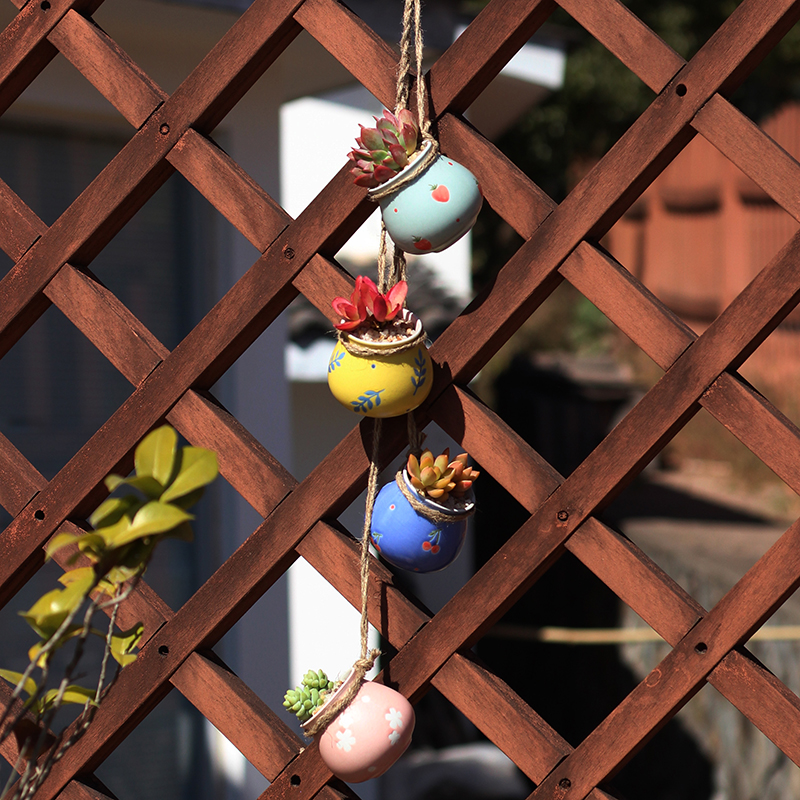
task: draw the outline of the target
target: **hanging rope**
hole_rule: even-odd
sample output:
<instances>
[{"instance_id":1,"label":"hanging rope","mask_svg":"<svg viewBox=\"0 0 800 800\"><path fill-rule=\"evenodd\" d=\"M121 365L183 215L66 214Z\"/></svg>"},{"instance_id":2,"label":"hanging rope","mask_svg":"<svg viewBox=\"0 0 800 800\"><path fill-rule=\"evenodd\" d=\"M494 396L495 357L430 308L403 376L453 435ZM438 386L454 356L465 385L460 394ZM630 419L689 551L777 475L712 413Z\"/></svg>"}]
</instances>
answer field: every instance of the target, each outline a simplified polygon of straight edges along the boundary
<instances>
[{"instance_id":1,"label":"hanging rope","mask_svg":"<svg viewBox=\"0 0 800 800\"><path fill-rule=\"evenodd\" d=\"M360 654L353 667L354 676L347 688L322 707L305 726L305 734L313 737L322 732L355 697L367 672L372 668L381 650L369 648L368 592L369 588L369 547L373 509L378 490L380 440L382 425L382 418L375 418L373 426L364 523L361 538L360 571L361 606L360 635ZM421 22L421 0L405 0L398 71L395 113L408 108L411 82L412 37L416 72L416 99L418 125L421 139L427 146L424 153L414 163L419 165L417 169L423 169L438 155L438 144L430 133L430 121L425 118L426 92L422 69L423 46ZM378 289L384 294L399 281L407 279L407 265L403 251L394 246L390 270L386 227L382 224L378 261ZM408 418L409 441L413 449L421 448L422 438L416 428L413 414L409 411ZM381 349L386 355L415 346L425 332L421 331L410 342L398 343L396 348ZM359 352L363 349L350 338L347 342L343 336L340 340L350 353L374 355L374 351ZM385 195L371 190L370 197L376 201ZM394 184L393 191L402 184L402 178Z\"/></svg>"},{"instance_id":2,"label":"hanging rope","mask_svg":"<svg viewBox=\"0 0 800 800\"><path fill-rule=\"evenodd\" d=\"M412 78L412 37L413 39L413 60L416 76L416 110L420 141L420 146L415 154L413 163L386 184L370 190L368 196L375 201L382 199L416 178L417 174L435 160L439 151L439 144L430 132L431 125L430 120L426 115L426 86L423 73L423 41L421 21L421 0L405 0L400 48L394 115L408 108Z\"/></svg>"},{"instance_id":3,"label":"hanging rope","mask_svg":"<svg viewBox=\"0 0 800 800\"><path fill-rule=\"evenodd\" d=\"M305 726L306 735L313 737L322 732L327 726L355 697L367 672L371 669L380 653L379 649L369 649L368 593L369 587L369 548L372 514L377 493L379 469L377 459L379 453L382 424L381 418L375 418L373 425L373 431L371 447L372 454L368 476L367 495L364 525L362 530L360 562L361 613L360 628L360 654L352 669L355 674L347 689L339 694L320 709Z\"/></svg>"}]
</instances>

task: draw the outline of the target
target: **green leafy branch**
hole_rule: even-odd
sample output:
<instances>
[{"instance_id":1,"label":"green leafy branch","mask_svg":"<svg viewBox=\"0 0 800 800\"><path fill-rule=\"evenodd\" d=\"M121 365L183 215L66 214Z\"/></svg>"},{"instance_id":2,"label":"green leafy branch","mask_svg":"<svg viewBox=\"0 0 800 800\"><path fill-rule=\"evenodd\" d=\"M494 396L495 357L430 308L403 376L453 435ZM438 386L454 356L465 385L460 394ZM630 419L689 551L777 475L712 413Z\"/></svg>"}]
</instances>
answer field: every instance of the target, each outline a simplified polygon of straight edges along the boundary
<instances>
[{"instance_id":1,"label":"green leafy branch","mask_svg":"<svg viewBox=\"0 0 800 800\"><path fill-rule=\"evenodd\" d=\"M0 800L25 800L33 796L56 762L86 731L106 691L116 678L120 668L132 663L144 629L141 622L122 632L114 633L118 609L143 575L157 545L167 537L192 540L190 509L218 474L217 456L209 450L187 446L179 449L177 433L170 426L163 426L150 433L135 450L135 474L127 479L113 474L104 479L108 490L119 495L105 500L89 518L93 530L84 534L57 533L45 547L48 558L66 546L75 549L68 562L73 564L82 556L90 563L70 570L58 579L63 586L40 597L22 616L40 639L28 650L29 663L24 673L0 669L0 676L14 685L12 697L0 715L0 744L14 732L20 745L16 770L21 774L15 785L13 772L0 796ZM90 635L102 638L104 645L98 679L94 689L71 683ZM55 715L63 705L73 703L84 707L69 736L52 734L50 728ZM72 655L56 686L47 689L53 655L70 642L74 644ZM110 614L106 629L94 628L92 622L97 610ZM110 683L106 685L109 657L117 661L117 671ZM17 704L24 692L28 699Z\"/></svg>"}]
</instances>

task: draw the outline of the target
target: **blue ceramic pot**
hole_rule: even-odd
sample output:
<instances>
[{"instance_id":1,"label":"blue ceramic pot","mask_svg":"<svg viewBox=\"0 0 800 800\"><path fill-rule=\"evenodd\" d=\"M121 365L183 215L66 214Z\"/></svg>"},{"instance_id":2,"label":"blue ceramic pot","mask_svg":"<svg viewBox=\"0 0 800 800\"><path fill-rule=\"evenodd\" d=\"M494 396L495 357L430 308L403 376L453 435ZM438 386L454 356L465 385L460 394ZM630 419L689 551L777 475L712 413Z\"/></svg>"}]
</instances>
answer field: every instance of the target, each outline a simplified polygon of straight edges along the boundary
<instances>
[{"instance_id":1,"label":"blue ceramic pot","mask_svg":"<svg viewBox=\"0 0 800 800\"><path fill-rule=\"evenodd\" d=\"M420 498L421 502L441 513L454 515L454 521L442 524L433 522L413 508L394 480L381 489L374 504L371 528L371 540L382 557L395 566L411 571L423 573L441 570L455 560L462 548L466 533L467 521L445 507L431 501ZM404 471L403 478L409 485ZM475 507L473 502L469 508Z\"/></svg>"},{"instance_id":2,"label":"blue ceramic pot","mask_svg":"<svg viewBox=\"0 0 800 800\"><path fill-rule=\"evenodd\" d=\"M444 250L463 236L471 229L482 206L483 198L477 179L469 170L446 156L439 154L427 168L420 159L406 167L401 173L380 186L381 191L389 188L403 176L414 175L414 180L378 201L387 230L396 245L408 253L421 254Z\"/></svg>"}]
</instances>

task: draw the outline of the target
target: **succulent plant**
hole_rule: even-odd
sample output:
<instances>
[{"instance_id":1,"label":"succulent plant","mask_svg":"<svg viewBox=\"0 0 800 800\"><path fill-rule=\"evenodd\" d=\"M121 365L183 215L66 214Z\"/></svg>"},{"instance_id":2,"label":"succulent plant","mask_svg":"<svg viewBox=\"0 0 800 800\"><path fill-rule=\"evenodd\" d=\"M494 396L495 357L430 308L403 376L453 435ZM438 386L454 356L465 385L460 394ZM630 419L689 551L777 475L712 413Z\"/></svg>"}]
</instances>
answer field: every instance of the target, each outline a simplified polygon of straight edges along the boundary
<instances>
[{"instance_id":1,"label":"succulent plant","mask_svg":"<svg viewBox=\"0 0 800 800\"><path fill-rule=\"evenodd\" d=\"M301 723L306 721L323 705L329 694L338 688L339 683L330 680L323 670L309 670L303 678L301 685L286 692L283 705L291 713L295 714Z\"/></svg>"},{"instance_id":2,"label":"succulent plant","mask_svg":"<svg viewBox=\"0 0 800 800\"><path fill-rule=\"evenodd\" d=\"M375 117L376 128L361 126L361 135L355 139L359 147L353 149L347 156L355 165L351 172L356 178L354 182L360 186L375 188L400 172L409 162L409 157L416 151L419 131L417 123L410 111L403 109L396 116L386 109L381 119Z\"/></svg>"},{"instance_id":3,"label":"succulent plant","mask_svg":"<svg viewBox=\"0 0 800 800\"><path fill-rule=\"evenodd\" d=\"M411 483L418 493L439 503L445 503L450 496L461 497L471 488L474 480L481 474L467 463L468 457L465 452L459 455L451 462L448 448L435 458L431 450L425 450L418 459L413 453L409 454L406 470Z\"/></svg>"},{"instance_id":4,"label":"succulent plant","mask_svg":"<svg viewBox=\"0 0 800 800\"><path fill-rule=\"evenodd\" d=\"M346 331L353 330L366 323L371 323L378 329L383 323L393 321L402 310L407 292L407 282L399 281L385 294L380 293L374 282L366 276L358 276L350 298L336 297L332 302L333 309L343 320L333 326L339 330Z\"/></svg>"}]
</instances>

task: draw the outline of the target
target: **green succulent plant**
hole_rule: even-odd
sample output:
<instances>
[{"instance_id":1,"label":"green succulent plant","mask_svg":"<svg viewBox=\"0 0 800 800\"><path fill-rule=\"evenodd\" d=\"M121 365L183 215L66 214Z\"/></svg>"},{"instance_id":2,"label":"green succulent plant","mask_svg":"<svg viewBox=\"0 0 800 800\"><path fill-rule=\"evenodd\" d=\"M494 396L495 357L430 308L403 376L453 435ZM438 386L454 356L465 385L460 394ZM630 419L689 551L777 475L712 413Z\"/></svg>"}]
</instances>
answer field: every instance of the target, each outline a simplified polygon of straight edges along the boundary
<instances>
[{"instance_id":1,"label":"green succulent plant","mask_svg":"<svg viewBox=\"0 0 800 800\"><path fill-rule=\"evenodd\" d=\"M295 714L301 723L305 722L323 705L329 694L333 692L341 683L329 679L323 670L309 670L303 678L301 685L286 692L283 704L287 711Z\"/></svg>"},{"instance_id":2,"label":"green succulent plant","mask_svg":"<svg viewBox=\"0 0 800 800\"><path fill-rule=\"evenodd\" d=\"M413 453L409 454L406 469L410 482L419 494L440 503L444 503L451 497L462 497L471 488L474 481L479 475L479 471L468 465L468 457L465 452L459 455L451 462L448 448L435 458L431 450L425 450L418 459Z\"/></svg>"}]
</instances>

